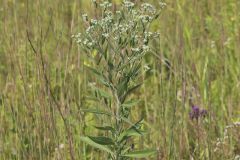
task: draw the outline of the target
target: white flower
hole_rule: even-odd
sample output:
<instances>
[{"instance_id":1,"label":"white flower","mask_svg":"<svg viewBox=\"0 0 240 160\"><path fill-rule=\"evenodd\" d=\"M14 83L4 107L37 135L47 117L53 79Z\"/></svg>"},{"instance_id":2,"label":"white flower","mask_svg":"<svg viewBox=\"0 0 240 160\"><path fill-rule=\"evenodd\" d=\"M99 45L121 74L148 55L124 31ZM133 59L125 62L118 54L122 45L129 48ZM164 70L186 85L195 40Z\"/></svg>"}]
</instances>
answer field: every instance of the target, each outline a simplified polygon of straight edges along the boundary
<instances>
[{"instance_id":1,"label":"white flower","mask_svg":"<svg viewBox=\"0 0 240 160\"><path fill-rule=\"evenodd\" d=\"M162 8L166 7L167 4L163 2L159 2L160 7Z\"/></svg>"},{"instance_id":2,"label":"white flower","mask_svg":"<svg viewBox=\"0 0 240 160\"><path fill-rule=\"evenodd\" d=\"M93 45L92 41L91 43L90 41L88 44L89 47L92 47Z\"/></svg>"},{"instance_id":3,"label":"white flower","mask_svg":"<svg viewBox=\"0 0 240 160\"><path fill-rule=\"evenodd\" d=\"M154 32L154 33L153 37L156 38L160 36L160 33L158 32Z\"/></svg>"},{"instance_id":4,"label":"white flower","mask_svg":"<svg viewBox=\"0 0 240 160\"><path fill-rule=\"evenodd\" d=\"M103 37L108 38L109 36L109 34L107 33L103 33L102 36L105 36Z\"/></svg>"},{"instance_id":5,"label":"white flower","mask_svg":"<svg viewBox=\"0 0 240 160\"><path fill-rule=\"evenodd\" d=\"M78 35L74 35L74 38L80 38L81 37L81 33L76 34Z\"/></svg>"},{"instance_id":6,"label":"white flower","mask_svg":"<svg viewBox=\"0 0 240 160\"><path fill-rule=\"evenodd\" d=\"M141 15L140 17L139 15L140 20L141 20L145 23L152 21L153 19L151 16L147 15Z\"/></svg>"},{"instance_id":7,"label":"white flower","mask_svg":"<svg viewBox=\"0 0 240 160\"><path fill-rule=\"evenodd\" d=\"M156 12L156 9L153 7L154 6L148 3L144 3L140 6L142 7L144 11L149 12L153 14Z\"/></svg>"},{"instance_id":8,"label":"white flower","mask_svg":"<svg viewBox=\"0 0 240 160\"><path fill-rule=\"evenodd\" d=\"M64 144L60 144L59 147L59 149L63 149L64 148Z\"/></svg>"},{"instance_id":9,"label":"white flower","mask_svg":"<svg viewBox=\"0 0 240 160\"><path fill-rule=\"evenodd\" d=\"M82 17L84 21L88 21L88 15L87 14L83 14Z\"/></svg>"},{"instance_id":10,"label":"white flower","mask_svg":"<svg viewBox=\"0 0 240 160\"><path fill-rule=\"evenodd\" d=\"M139 52L141 50L138 48L132 48L131 50L134 52Z\"/></svg>"},{"instance_id":11,"label":"white flower","mask_svg":"<svg viewBox=\"0 0 240 160\"><path fill-rule=\"evenodd\" d=\"M116 14L121 14L121 11L116 11Z\"/></svg>"},{"instance_id":12,"label":"white flower","mask_svg":"<svg viewBox=\"0 0 240 160\"><path fill-rule=\"evenodd\" d=\"M84 45L87 45L89 41L88 39L85 39L83 42Z\"/></svg>"},{"instance_id":13,"label":"white flower","mask_svg":"<svg viewBox=\"0 0 240 160\"><path fill-rule=\"evenodd\" d=\"M149 46L145 45L143 45L143 49L145 53L146 52L150 50Z\"/></svg>"},{"instance_id":14,"label":"white flower","mask_svg":"<svg viewBox=\"0 0 240 160\"><path fill-rule=\"evenodd\" d=\"M150 70L150 67L148 65L144 65L144 71L146 71Z\"/></svg>"},{"instance_id":15,"label":"white flower","mask_svg":"<svg viewBox=\"0 0 240 160\"><path fill-rule=\"evenodd\" d=\"M92 27L91 25L90 28L89 26L86 30L86 33L89 33L91 31Z\"/></svg>"},{"instance_id":16,"label":"white flower","mask_svg":"<svg viewBox=\"0 0 240 160\"><path fill-rule=\"evenodd\" d=\"M113 4L106 1L102 3L101 2L100 7L101 7L105 9L111 7L112 5Z\"/></svg>"},{"instance_id":17,"label":"white flower","mask_svg":"<svg viewBox=\"0 0 240 160\"><path fill-rule=\"evenodd\" d=\"M145 37L150 37L154 34L151 32L147 32L145 31L144 33Z\"/></svg>"},{"instance_id":18,"label":"white flower","mask_svg":"<svg viewBox=\"0 0 240 160\"><path fill-rule=\"evenodd\" d=\"M133 8L134 7L134 3L133 3L129 1L125 0L124 3L125 7L128 8Z\"/></svg>"},{"instance_id":19,"label":"white flower","mask_svg":"<svg viewBox=\"0 0 240 160\"><path fill-rule=\"evenodd\" d=\"M98 21L94 19L92 19L90 20L91 24L92 25L96 25Z\"/></svg>"},{"instance_id":20,"label":"white flower","mask_svg":"<svg viewBox=\"0 0 240 160\"><path fill-rule=\"evenodd\" d=\"M82 41L83 40L79 39L76 41L78 44L82 42Z\"/></svg>"}]
</instances>

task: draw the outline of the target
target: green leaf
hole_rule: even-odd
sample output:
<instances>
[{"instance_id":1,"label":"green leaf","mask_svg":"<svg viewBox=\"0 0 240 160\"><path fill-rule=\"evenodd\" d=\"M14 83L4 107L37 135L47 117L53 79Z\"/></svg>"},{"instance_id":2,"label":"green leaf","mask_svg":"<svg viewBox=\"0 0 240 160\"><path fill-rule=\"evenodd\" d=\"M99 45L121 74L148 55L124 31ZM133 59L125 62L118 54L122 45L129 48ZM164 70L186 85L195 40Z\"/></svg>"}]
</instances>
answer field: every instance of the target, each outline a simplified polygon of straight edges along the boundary
<instances>
[{"instance_id":1,"label":"green leaf","mask_svg":"<svg viewBox=\"0 0 240 160\"><path fill-rule=\"evenodd\" d=\"M105 91L101 89L95 87L96 90L100 96L108 99L111 99L111 95Z\"/></svg>"},{"instance_id":2,"label":"green leaf","mask_svg":"<svg viewBox=\"0 0 240 160\"><path fill-rule=\"evenodd\" d=\"M108 48L108 44L107 44L103 53L105 60L107 60Z\"/></svg>"},{"instance_id":3,"label":"green leaf","mask_svg":"<svg viewBox=\"0 0 240 160\"><path fill-rule=\"evenodd\" d=\"M99 82L103 84L105 86L109 88L113 87L111 85L111 83L110 83L104 79L103 78L99 78Z\"/></svg>"},{"instance_id":4,"label":"green leaf","mask_svg":"<svg viewBox=\"0 0 240 160\"><path fill-rule=\"evenodd\" d=\"M102 59L103 55L101 54L98 59L96 63L98 65L99 65Z\"/></svg>"},{"instance_id":5,"label":"green leaf","mask_svg":"<svg viewBox=\"0 0 240 160\"><path fill-rule=\"evenodd\" d=\"M129 73L129 77L133 78L137 76L140 71L141 63L139 63L139 64L133 67L133 68Z\"/></svg>"},{"instance_id":6,"label":"green leaf","mask_svg":"<svg viewBox=\"0 0 240 160\"><path fill-rule=\"evenodd\" d=\"M107 131L115 132L115 129L110 126L105 126L101 127L97 126L94 126L95 128L100 130Z\"/></svg>"},{"instance_id":7,"label":"green leaf","mask_svg":"<svg viewBox=\"0 0 240 160\"><path fill-rule=\"evenodd\" d=\"M122 142L133 136L143 136L146 132L147 131L138 130L140 129L136 129L130 128L132 129L128 129L128 130L123 132L118 138L118 141L121 142Z\"/></svg>"},{"instance_id":8,"label":"green leaf","mask_svg":"<svg viewBox=\"0 0 240 160\"><path fill-rule=\"evenodd\" d=\"M129 108L131 108L133 106L134 106L139 103L139 100L130 100L121 105L124 107Z\"/></svg>"},{"instance_id":9,"label":"green leaf","mask_svg":"<svg viewBox=\"0 0 240 160\"><path fill-rule=\"evenodd\" d=\"M112 139L107 137L102 136L96 137L88 136L90 139L96 143L103 145L114 145L114 143Z\"/></svg>"},{"instance_id":10,"label":"green leaf","mask_svg":"<svg viewBox=\"0 0 240 160\"><path fill-rule=\"evenodd\" d=\"M114 154L109 147L99 144L93 141L91 138L87 137L80 137L80 141L81 140L86 143L94 147L107 152L111 154L112 156Z\"/></svg>"},{"instance_id":11,"label":"green leaf","mask_svg":"<svg viewBox=\"0 0 240 160\"><path fill-rule=\"evenodd\" d=\"M137 122L134 124L131 122L129 123L128 121L130 120L126 121L127 120L122 118L122 120L123 120L128 123L132 125L132 126L121 134L120 135L118 138L119 143L120 142L124 142L122 141L126 140L130 137L135 136L141 136L147 133L145 132L147 131L144 131L140 129L141 125L141 123L143 119L141 119Z\"/></svg>"},{"instance_id":12,"label":"green leaf","mask_svg":"<svg viewBox=\"0 0 240 160\"><path fill-rule=\"evenodd\" d=\"M108 87L111 87L111 85L107 80L107 79L103 73L101 72L103 71L98 71L98 70L89 66L85 66L86 68L96 75L97 78L98 76L98 80L103 84ZM96 87L92 87L95 88L96 90Z\"/></svg>"},{"instance_id":13,"label":"green leaf","mask_svg":"<svg viewBox=\"0 0 240 160\"><path fill-rule=\"evenodd\" d=\"M129 94L134 91L142 85L142 83L141 83L139 84L138 84L132 87L128 90L127 94Z\"/></svg>"},{"instance_id":14,"label":"green leaf","mask_svg":"<svg viewBox=\"0 0 240 160\"><path fill-rule=\"evenodd\" d=\"M124 102L127 96L138 88L143 84L141 83L139 84L138 84L130 88L127 92L128 93L124 93L126 94L122 97L121 96L121 100L120 98L121 102Z\"/></svg>"},{"instance_id":15,"label":"green leaf","mask_svg":"<svg viewBox=\"0 0 240 160\"><path fill-rule=\"evenodd\" d=\"M86 68L92 72L99 76L102 76L102 74L97 70L96 69L89 66L85 65Z\"/></svg>"},{"instance_id":16,"label":"green leaf","mask_svg":"<svg viewBox=\"0 0 240 160\"><path fill-rule=\"evenodd\" d=\"M110 95L106 92L102 90L98 90L99 94L103 97L109 99L111 99L111 95Z\"/></svg>"},{"instance_id":17,"label":"green leaf","mask_svg":"<svg viewBox=\"0 0 240 160\"><path fill-rule=\"evenodd\" d=\"M129 118L121 117L122 120L127 123L131 125L133 125L135 124L128 119Z\"/></svg>"},{"instance_id":18,"label":"green leaf","mask_svg":"<svg viewBox=\"0 0 240 160\"><path fill-rule=\"evenodd\" d=\"M108 65L110 69L111 71L114 67L113 63L109 60L108 63Z\"/></svg>"},{"instance_id":19,"label":"green leaf","mask_svg":"<svg viewBox=\"0 0 240 160\"><path fill-rule=\"evenodd\" d=\"M126 92L128 87L129 79L130 78L127 77L120 79L120 81L118 85L117 84L117 89L118 93L117 93L120 98L125 92Z\"/></svg>"},{"instance_id":20,"label":"green leaf","mask_svg":"<svg viewBox=\"0 0 240 160\"><path fill-rule=\"evenodd\" d=\"M102 89L99 88L95 86L91 86L93 90L95 90L96 95L97 93L96 97L98 95L102 98L111 99L112 98L110 94Z\"/></svg>"},{"instance_id":21,"label":"green leaf","mask_svg":"<svg viewBox=\"0 0 240 160\"><path fill-rule=\"evenodd\" d=\"M143 118L142 118L138 121L132 126L130 127L133 128L140 129L142 125Z\"/></svg>"},{"instance_id":22,"label":"green leaf","mask_svg":"<svg viewBox=\"0 0 240 160\"><path fill-rule=\"evenodd\" d=\"M109 113L105 111L100 110L98 109L93 108L89 109L81 109L81 111L91 113L97 114L101 114L111 116L111 113Z\"/></svg>"},{"instance_id":23,"label":"green leaf","mask_svg":"<svg viewBox=\"0 0 240 160\"><path fill-rule=\"evenodd\" d=\"M153 150L147 149L149 150L135 151L131 152L123 155L121 156L132 158L143 158L148 157L154 154L156 154L156 150L151 149Z\"/></svg>"},{"instance_id":24,"label":"green leaf","mask_svg":"<svg viewBox=\"0 0 240 160\"><path fill-rule=\"evenodd\" d=\"M106 39L104 38L106 37L103 37L101 43L103 45Z\"/></svg>"}]
</instances>

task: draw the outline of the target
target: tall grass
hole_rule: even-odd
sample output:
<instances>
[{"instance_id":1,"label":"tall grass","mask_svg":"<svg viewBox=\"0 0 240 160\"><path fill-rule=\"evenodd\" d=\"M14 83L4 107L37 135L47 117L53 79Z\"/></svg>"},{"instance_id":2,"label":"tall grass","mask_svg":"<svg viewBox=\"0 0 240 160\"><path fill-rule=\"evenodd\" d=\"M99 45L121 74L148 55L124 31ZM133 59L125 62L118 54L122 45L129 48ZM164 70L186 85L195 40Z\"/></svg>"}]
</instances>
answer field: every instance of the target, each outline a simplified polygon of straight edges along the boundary
<instances>
[{"instance_id":1,"label":"tall grass","mask_svg":"<svg viewBox=\"0 0 240 160\"><path fill-rule=\"evenodd\" d=\"M160 43L153 44L155 50L154 54L147 55L144 59L142 71L142 78L144 85L133 96L143 100L133 109L132 114L134 121L143 116L145 120L144 125L150 128L150 133L144 138L137 139L139 146L136 148L158 148L158 156L152 159L233 159L240 155L239 125L237 125L240 120L240 52L240 14L239 10L240 4L238 0L181 0L176 1L166 0L167 6L162 12L159 21L154 22L151 29L161 33ZM81 111L81 109L91 106L88 95L91 91L88 84L96 78L83 66L91 63L85 59L85 54L73 42L71 35L81 31L82 21L81 16L83 12L98 17L90 1L72 0L57 0L53 1L39 0L34 1L0 0L0 127L0 159L6 160L13 159L104 159L103 153L81 142L79 137L89 133L100 134L92 127L102 123L102 118ZM193 104L207 110L209 114L204 118L191 120L189 116ZM150 0L146 2L158 5L158 0Z\"/></svg>"}]
</instances>

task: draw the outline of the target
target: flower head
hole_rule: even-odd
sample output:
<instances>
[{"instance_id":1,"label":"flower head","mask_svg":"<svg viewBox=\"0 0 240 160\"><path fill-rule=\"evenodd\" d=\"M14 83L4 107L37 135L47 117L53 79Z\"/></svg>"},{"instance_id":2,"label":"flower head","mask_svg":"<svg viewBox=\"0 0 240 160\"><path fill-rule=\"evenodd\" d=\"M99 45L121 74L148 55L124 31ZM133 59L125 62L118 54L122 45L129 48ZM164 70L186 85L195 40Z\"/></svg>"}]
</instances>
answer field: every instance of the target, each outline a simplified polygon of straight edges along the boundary
<instances>
[{"instance_id":1,"label":"flower head","mask_svg":"<svg viewBox=\"0 0 240 160\"><path fill-rule=\"evenodd\" d=\"M193 107L192 105L192 109L190 113L189 114L191 120L197 119L195 120L197 120L202 117L204 118L207 114L207 110L205 109L200 109L199 107L194 105Z\"/></svg>"}]
</instances>

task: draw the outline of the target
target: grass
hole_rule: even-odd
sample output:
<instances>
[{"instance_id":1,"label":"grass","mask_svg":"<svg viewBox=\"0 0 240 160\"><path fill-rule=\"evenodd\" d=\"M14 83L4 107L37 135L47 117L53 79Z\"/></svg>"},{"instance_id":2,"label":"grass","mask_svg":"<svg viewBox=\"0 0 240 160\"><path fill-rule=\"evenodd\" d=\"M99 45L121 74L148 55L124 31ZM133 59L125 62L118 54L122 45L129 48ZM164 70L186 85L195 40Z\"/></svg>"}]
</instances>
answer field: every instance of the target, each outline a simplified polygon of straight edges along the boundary
<instances>
[{"instance_id":1,"label":"grass","mask_svg":"<svg viewBox=\"0 0 240 160\"><path fill-rule=\"evenodd\" d=\"M144 138L134 139L139 142L137 148L152 147L159 149L158 155L154 159L233 159L240 154L240 145L239 132L240 128L237 124L240 120L240 52L240 14L239 10L240 4L238 0L181 0L176 1L166 0L167 5L160 17L152 26L153 31L159 30L161 34L161 44L155 44L156 54L146 56L143 63L151 69L146 74L142 74L145 83L133 96L143 100L140 104L133 109L133 119L136 120L143 115L145 119L145 126L150 129L150 133ZM93 16L96 14L88 2L79 0L71 0L67 1L61 0L50 1L42 0L32 1L0 0L0 116L0 159L6 160L11 159L104 159L105 154L86 145L80 141L80 136L93 132L97 133L92 126L102 123L102 118L80 112L81 108L85 108L91 106L88 97L90 91L88 82L96 78L83 67L87 62L83 53L73 42L71 35L81 31L82 22L81 14L87 12ZM208 110L208 116L199 122L189 120L189 113L193 104ZM224 133L228 125L233 125L227 131L227 137ZM157 4L156 0L149 0L148 3ZM52 93L56 99L51 98ZM64 114L61 116L59 110Z\"/></svg>"}]
</instances>

